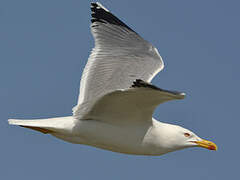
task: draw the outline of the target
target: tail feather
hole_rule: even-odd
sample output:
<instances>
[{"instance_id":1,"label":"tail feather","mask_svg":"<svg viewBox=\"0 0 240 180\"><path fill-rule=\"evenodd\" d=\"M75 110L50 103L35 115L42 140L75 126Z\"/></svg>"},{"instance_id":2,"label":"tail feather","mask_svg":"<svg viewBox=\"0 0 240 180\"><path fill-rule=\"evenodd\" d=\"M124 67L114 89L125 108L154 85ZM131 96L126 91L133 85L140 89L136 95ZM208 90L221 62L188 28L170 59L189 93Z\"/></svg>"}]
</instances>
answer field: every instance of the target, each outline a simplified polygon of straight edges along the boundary
<instances>
[{"instance_id":1,"label":"tail feather","mask_svg":"<svg viewBox=\"0 0 240 180\"><path fill-rule=\"evenodd\" d=\"M33 130L38 131L44 134L47 134L55 132L54 131L43 128L37 127L26 126L20 125L20 127L28 128Z\"/></svg>"},{"instance_id":2,"label":"tail feather","mask_svg":"<svg viewBox=\"0 0 240 180\"><path fill-rule=\"evenodd\" d=\"M51 128L47 126L46 120L23 120L13 119L9 119L8 122L11 125L17 125L21 127L27 128L38 131L45 134L51 133L55 132L54 131L47 128Z\"/></svg>"},{"instance_id":3,"label":"tail feather","mask_svg":"<svg viewBox=\"0 0 240 180\"><path fill-rule=\"evenodd\" d=\"M70 122L71 117L60 117L58 118L41 119L29 120L9 119L8 122L11 125L17 125L21 127L28 128L33 130L38 131L45 134L57 132L60 132L65 131L65 126L67 123L65 122L69 122L70 124L71 120Z\"/></svg>"}]
</instances>

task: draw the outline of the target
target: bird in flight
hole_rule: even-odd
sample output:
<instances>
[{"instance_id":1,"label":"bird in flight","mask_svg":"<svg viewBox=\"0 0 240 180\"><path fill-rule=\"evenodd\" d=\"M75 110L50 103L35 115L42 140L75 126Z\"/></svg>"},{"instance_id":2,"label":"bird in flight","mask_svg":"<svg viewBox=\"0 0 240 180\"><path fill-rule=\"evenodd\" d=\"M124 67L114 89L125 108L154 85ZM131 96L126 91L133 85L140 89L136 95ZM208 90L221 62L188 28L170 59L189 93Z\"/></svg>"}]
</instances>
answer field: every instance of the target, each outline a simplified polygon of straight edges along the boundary
<instances>
[{"instance_id":1,"label":"bird in flight","mask_svg":"<svg viewBox=\"0 0 240 180\"><path fill-rule=\"evenodd\" d=\"M81 78L80 89L78 104L74 107L72 116L43 119L22 120L16 119L9 119L9 124L16 125L38 131L72 143L88 145L116 152L137 155L161 155L170 152L190 147L202 147L211 150L217 150L217 146L212 142L201 138L191 131L180 126L161 122L153 118L152 115L155 109L160 104L172 100L179 100L185 98L185 93L174 91L164 90L150 83L154 76L164 68L164 63L157 49L114 15L101 4L97 2L91 4L91 31L95 41L95 45L89 57Z\"/></svg>"}]
</instances>

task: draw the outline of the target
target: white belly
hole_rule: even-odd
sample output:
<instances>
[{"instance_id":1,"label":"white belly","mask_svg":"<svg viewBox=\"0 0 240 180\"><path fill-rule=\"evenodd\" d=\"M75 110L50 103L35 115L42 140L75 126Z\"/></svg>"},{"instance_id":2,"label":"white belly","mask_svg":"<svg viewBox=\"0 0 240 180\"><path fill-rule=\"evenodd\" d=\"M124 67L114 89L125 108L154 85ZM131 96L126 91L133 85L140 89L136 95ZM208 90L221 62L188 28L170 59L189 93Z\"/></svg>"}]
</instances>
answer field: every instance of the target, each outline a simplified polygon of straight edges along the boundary
<instances>
[{"instance_id":1,"label":"white belly","mask_svg":"<svg viewBox=\"0 0 240 180\"><path fill-rule=\"evenodd\" d=\"M144 123L136 125L128 126L124 125L113 125L106 123L98 121L91 120L79 121L78 121L72 130L71 136L64 134L51 134L56 137L72 143L89 145L92 146L108 150L117 152L130 154L149 155L159 155L159 153L155 154L155 148L148 144L146 141L152 126L148 123Z\"/></svg>"}]
</instances>

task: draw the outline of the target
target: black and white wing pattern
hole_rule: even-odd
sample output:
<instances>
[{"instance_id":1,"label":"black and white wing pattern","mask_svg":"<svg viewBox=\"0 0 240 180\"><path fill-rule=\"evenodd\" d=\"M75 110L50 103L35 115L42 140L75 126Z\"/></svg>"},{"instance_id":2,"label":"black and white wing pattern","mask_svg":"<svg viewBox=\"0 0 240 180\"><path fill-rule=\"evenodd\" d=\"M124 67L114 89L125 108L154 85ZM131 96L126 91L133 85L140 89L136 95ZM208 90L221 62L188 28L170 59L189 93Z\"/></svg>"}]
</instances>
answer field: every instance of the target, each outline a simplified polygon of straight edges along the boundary
<instances>
[{"instance_id":1,"label":"black and white wing pattern","mask_svg":"<svg viewBox=\"0 0 240 180\"><path fill-rule=\"evenodd\" d=\"M73 115L79 118L88 112L89 112L94 103L99 100L103 96L116 90L129 88L136 79L142 79L143 81L150 82L157 73L163 69L164 64L160 55L155 47L141 37L134 31L115 16L99 3L91 3L92 18L91 21L91 29L95 42L95 46L92 51L85 68L81 80L80 89L80 93L77 106L73 110Z\"/></svg>"}]
</instances>

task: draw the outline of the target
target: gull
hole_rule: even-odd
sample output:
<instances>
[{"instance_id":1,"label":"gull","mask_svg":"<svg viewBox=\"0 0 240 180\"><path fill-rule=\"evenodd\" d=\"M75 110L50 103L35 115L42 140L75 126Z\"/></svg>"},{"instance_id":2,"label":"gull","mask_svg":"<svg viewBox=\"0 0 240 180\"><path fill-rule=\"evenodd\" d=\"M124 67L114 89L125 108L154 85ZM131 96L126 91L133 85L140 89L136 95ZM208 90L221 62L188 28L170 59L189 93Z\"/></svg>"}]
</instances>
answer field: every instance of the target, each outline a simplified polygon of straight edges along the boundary
<instances>
[{"instance_id":1,"label":"gull","mask_svg":"<svg viewBox=\"0 0 240 180\"><path fill-rule=\"evenodd\" d=\"M191 131L180 126L161 122L153 118L152 115L156 107L162 103L173 100L179 100L185 98L185 93L174 91L165 90L151 84L151 80L164 68L164 63L157 49L114 15L100 3L91 3L91 29L95 42L95 47L93 48L83 72L80 84L80 92L77 105L73 109L73 115L66 117L58 117L54 118L25 120L13 119L8 120L9 124L16 125L38 131L46 134L50 134L55 137L71 143L87 145L116 152L135 155L162 155L174 151L190 147L202 147L211 150L217 150L216 144L210 141L201 138Z\"/></svg>"}]
</instances>

